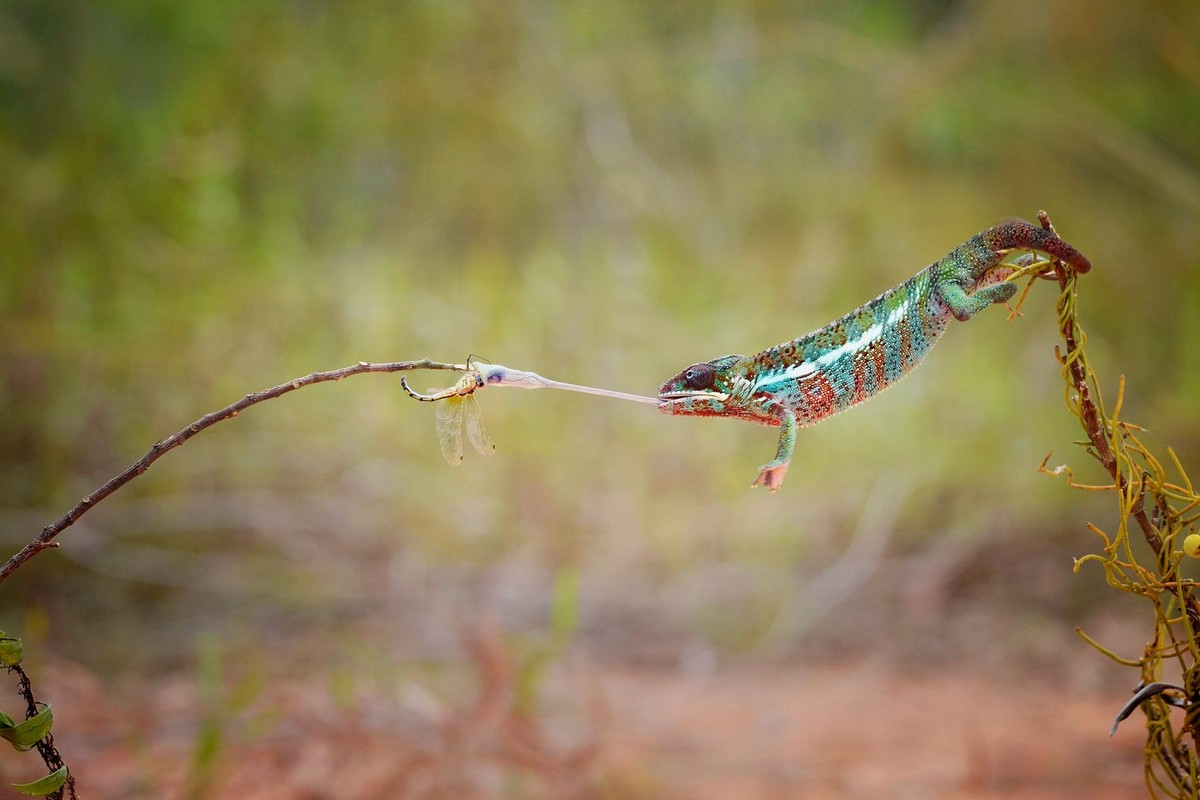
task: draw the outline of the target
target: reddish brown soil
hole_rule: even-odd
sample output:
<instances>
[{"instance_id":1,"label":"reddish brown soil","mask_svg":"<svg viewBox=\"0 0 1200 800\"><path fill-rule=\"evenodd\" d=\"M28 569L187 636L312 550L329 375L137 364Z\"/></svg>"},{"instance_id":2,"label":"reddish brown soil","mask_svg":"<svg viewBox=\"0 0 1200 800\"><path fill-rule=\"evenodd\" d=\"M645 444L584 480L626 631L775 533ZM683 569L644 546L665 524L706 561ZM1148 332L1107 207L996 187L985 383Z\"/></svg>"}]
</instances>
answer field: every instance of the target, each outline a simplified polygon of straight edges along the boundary
<instances>
[{"instance_id":1,"label":"reddish brown soil","mask_svg":"<svg viewBox=\"0 0 1200 800\"><path fill-rule=\"evenodd\" d=\"M41 670L41 691L55 700L59 747L78 778L82 798L230 797L243 798L642 798L740 800L779 798L1007 798L1011 800L1143 798L1141 730L1137 715L1111 740L1106 731L1121 697L1041 684L1028 676L995 679L943 668L917 675L867 663L785 669L735 666L701 678L660 671L558 669L545 680L537 716L531 720L515 707L513 673L504 651L483 645L476 655L481 680L456 694L400 681L393 696L336 697L329 681L273 680L247 710L228 710L210 773L190 768L204 707L192 680L161 680L136 702L118 701L96 678L69 664ZM0 763L4 780L28 780L37 771L35 756L9 752Z\"/></svg>"},{"instance_id":2,"label":"reddish brown soil","mask_svg":"<svg viewBox=\"0 0 1200 800\"><path fill-rule=\"evenodd\" d=\"M651 753L666 798L1007 798L1029 800L1072 797L1101 799L1145 796L1137 719L1111 740L1106 733L1114 711L1111 698L1068 693L1028 683L986 681L971 675L933 674L914 678L857 663L789 673L736 673L705 681L641 675L610 676L607 681L621 724L641 751Z\"/></svg>"}]
</instances>

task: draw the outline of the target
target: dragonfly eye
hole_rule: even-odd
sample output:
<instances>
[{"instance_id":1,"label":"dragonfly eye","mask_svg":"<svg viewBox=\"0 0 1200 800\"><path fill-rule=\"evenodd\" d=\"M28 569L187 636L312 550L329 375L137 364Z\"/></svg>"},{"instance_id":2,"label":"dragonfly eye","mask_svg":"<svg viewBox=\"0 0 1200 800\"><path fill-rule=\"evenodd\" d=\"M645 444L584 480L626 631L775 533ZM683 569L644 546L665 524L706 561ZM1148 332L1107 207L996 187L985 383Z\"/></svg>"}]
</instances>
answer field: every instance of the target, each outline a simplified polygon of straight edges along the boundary
<instances>
[{"instance_id":1,"label":"dragonfly eye","mask_svg":"<svg viewBox=\"0 0 1200 800\"><path fill-rule=\"evenodd\" d=\"M683 377L684 382L688 389L695 390L704 390L713 388L715 377L715 373L713 369L710 365L701 363L692 366L685 370Z\"/></svg>"}]
</instances>

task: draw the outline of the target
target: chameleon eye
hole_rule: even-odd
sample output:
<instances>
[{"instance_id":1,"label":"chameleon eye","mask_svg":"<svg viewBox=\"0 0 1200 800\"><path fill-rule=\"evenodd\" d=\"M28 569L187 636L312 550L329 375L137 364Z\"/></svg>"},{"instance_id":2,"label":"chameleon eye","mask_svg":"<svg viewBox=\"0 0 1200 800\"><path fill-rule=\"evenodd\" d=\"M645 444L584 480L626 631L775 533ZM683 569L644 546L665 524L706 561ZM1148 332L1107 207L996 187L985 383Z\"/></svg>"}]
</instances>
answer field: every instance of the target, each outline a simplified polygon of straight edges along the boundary
<instances>
[{"instance_id":1,"label":"chameleon eye","mask_svg":"<svg viewBox=\"0 0 1200 800\"><path fill-rule=\"evenodd\" d=\"M712 388L714 384L715 376L714 370L710 365L701 363L692 366L685 370L683 377L684 382L688 389L695 390L703 390Z\"/></svg>"}]
</instances>

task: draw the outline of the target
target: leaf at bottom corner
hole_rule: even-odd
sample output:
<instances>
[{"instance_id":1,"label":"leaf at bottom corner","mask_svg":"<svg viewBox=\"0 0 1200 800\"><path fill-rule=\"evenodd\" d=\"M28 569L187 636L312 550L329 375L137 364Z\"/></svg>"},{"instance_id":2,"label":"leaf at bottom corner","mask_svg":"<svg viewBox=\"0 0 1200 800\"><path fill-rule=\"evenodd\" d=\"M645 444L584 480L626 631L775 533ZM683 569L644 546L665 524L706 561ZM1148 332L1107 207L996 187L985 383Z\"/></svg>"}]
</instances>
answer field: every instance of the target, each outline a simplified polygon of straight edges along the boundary
<instances>
[{"instance_id":1,"label":"leaf at bottom corner","mask_svg":"<svg viewBox=\"0 0 1200 800\"><path fill-rule=\"evenodd\" d=\"M12 784L15 789L27 795L34 796L46 796L52 794L64 785L68 777L68 767L64 765L50 774L32 782L23 784Z\"/></svg>"}]
</instances>

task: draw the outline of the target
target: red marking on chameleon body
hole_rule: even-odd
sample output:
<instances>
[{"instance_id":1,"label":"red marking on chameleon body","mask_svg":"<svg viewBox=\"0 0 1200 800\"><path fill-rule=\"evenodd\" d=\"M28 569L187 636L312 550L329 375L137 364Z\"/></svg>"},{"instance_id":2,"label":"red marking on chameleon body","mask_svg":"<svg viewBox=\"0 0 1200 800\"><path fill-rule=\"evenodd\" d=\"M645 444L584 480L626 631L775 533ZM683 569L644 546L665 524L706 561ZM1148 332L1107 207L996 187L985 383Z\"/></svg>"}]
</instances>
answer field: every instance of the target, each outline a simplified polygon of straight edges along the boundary
<instances>
[{"instance_id":1,"label":"red marking on chameleon body","mask_svg":"<svg viewBox=\"0 0 1200 800\"><path fill-rule=\"evenodd\" d=\"M854 370L855 384L853 398L851 405L858 403L872 396L878 384L877 378L874 385L867 383L873 373L878 374L880 367L880 355L882 350L877 340L867 349L858 354L854 361Z\"/></svg>"},{"instance_id":2,"label":"red marking on chameleon body","mask_svg":"<svg viewBox=\"0 0 1200 800\"><path fill-rule=\"evenodd\" d=\"M829 380L823 375L817 374L802 383L800 387L806 402L806 417L811 420L819 420L833 413L835 402L835 391Z\"/></svg>"},{"instance_id":3,"label":"red marking on chameleon body","mask_svg":"<svg viewBox=\"0 0 1200 800\"><path fill-rule=\"evenodd\" d=\"M860 402L869 396L867 391L865 381L866 371L868 364L868 359L854 359L854 375L855 381L853 399L853 403Z\"/></svg>"},{"instance_id":4,"label":"red marking on chameleon body","mask_svg":"<svg viewBox=\"0 0 1200 800\"><path fill-rule=\"evenodd\" d=\"M898 328L899 344L899 361L902 372L907 372L913 365L915 360L912 345L911 326L911 319L906 317L900 321Z\"/></svg>"},{"instance_id":5,"label":"red marking on chameleon body","mask_svg":"<svg viewBox=\"0 0 1200 800\"><path fill-rule=\"evenodd\" d=\"M872 359L874 363L877 392L887 386L886 373L886 352L884 347L879 347L872 355Z\"/></svg>"}]
</instances>

